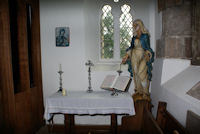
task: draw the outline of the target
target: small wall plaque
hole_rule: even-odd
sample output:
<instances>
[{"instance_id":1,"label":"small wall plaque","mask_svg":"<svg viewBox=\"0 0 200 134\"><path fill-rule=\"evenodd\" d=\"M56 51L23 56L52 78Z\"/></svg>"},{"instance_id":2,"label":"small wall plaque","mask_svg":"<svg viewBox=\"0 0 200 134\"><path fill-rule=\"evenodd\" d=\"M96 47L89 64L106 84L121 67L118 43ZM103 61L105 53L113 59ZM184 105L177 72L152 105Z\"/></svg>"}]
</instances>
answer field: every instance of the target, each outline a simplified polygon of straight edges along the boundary
<instances>
[{"instance_id":1,"label":"small wall plaque","mask_svg":"<svg viewBox=\"0 0 200 134\"><path fill-rule=\"evenodd\" d=\"M68 47L70 42L70 32L69 27L56 27L56 32L55 30L56 34L56 46L59 47Z\"/></svg>"}]
</instances>

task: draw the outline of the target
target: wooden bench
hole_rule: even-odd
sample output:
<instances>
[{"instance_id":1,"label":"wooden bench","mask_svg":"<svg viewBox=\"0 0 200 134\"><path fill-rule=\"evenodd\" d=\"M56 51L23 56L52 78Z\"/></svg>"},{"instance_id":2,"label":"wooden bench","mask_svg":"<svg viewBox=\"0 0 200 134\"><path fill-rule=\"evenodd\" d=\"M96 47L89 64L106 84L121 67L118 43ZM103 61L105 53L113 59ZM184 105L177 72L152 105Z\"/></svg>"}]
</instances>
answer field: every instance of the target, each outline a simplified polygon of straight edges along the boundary
<instances>
[{"instance_id":1,"label":"wooden bench","mask_svg":"<svg viewBox=\"0 0 200 134\"><path fill-rule=\"evenodd\" d=\"M164 134L154 118L153 117L151 113L151 108L152 106L149 101L142 100L134 102L136 114L137 115L124 117L122 119L122 125L120 131L121 134L126 134L130 133L139 134Z\"/></svg>"},{"instance_id":2,"label":"wooden bench","mask_svg":"<svg viewBox=\"0 0 200 134\"><path fill-rule=\"evenodd\" d=\"M147 101L136 101L135 104L136 115L135 116L131 116L123 117L122 120L121 133L123 134L127 133L146 134L189 134L189 132L166 110L167 103L163 102L159 102L158 107L156 120L152 115L151 110L151 104Z\"/></svg>"},{"instance_id":3,"label":"wooden bench","mask_svg":"<svg viewBox=\"0 0 200 134\"><path fill-rule=\"evenodd\" d=\"M152 114L148 109L144 108L143 117L142 127L141 132L143 134L164 134L162 130L161 129L152 115Z\"/></svg>"},{"instance_id":4,"label":"wooden bench","mask_svg":"<svg viewBox=\"0 0 200 134\"><path fill-rule=\"evenodd\" d=\"M166 102L159 102L158 107L156 121L157 123L160 127L164 133L165 134L189 134L189 133L175 118L168 112L166 108L167 104Z\"/></svg>"}]
</instances>

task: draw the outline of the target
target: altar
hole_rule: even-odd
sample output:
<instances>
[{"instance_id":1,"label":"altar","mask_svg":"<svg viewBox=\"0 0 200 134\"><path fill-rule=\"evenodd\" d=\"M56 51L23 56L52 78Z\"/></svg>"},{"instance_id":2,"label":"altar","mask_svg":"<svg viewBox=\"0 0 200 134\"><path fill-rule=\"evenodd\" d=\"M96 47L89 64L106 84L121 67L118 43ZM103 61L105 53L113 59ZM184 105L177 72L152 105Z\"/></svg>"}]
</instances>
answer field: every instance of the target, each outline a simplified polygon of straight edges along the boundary
<instances>
[{"instance_id":1,"label":"altar","mask_svg":"<svg viewBox=\"0 0 200 134\"><path fill-rule=\"evenodd\" d=\"M100 91L95 91L91 93L87 93L86 91L68 91L64 97L61 92L57 92L50 96L46 99L45 112L44 116L46 120L50 120L53 115L58 113L66 115L65 116L65 132L68 133L72 133L72 128L75 126L74 121L74 115L111 115L111 129L112 133L116 133L117 125L117 115L135 115L135 112L133 100L131 95L127 92L118 93L118 95L116 96L110 96L111 92L109 91L104 90Z\"/></svg>"}]
</instances>

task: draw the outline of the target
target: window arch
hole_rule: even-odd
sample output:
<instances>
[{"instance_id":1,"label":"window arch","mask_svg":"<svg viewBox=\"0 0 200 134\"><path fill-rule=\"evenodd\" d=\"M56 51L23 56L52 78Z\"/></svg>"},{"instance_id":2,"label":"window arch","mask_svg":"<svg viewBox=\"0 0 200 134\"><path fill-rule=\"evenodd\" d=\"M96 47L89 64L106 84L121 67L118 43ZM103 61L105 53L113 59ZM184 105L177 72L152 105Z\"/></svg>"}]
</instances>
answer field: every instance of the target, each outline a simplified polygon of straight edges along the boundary
<instances>
[{"instance_id":1,"label":"window arch","mask_svg":"<svg viewBox=\"0 0 200 134\"><path fill-rule=\"evenodd\" d=\"M131 14L130 13L131 7L129 5L125 4L122 6L121 7L121 15L119 20L120 22L120 58L121 58L125 55L126 51L126 50L130 45L131 39L133 35L133 27L132 23L133 19Z\"/></svg>"},{"instance_id":2,"label":"window arch","mask_svg":"<svg viewBox=\"0 0 200 134\"><path fill-rule=\"evenodd\" d=\"M114 36L113 38L114 34L114 26L113 22L114 22L112 13L112 9L110 5L105 5L102 7L101 24L101 46L100 50L101 55L101 59L112 59L114 56Z\"/></svg>"}]
</instances>

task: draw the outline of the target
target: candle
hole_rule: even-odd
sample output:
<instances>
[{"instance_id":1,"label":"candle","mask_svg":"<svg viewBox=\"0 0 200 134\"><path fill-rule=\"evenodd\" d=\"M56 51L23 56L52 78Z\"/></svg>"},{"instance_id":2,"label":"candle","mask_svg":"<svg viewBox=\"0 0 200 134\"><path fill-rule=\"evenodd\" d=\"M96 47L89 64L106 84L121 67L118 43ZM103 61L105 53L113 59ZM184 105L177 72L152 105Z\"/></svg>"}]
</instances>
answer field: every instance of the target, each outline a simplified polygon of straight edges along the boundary
<instances>
[{"instance_id":1,"label":"candle","mask_svg":"<svg viewBox=\"0 0 200 134\"><path fill-rule=\"evenodd\" d=\"M62 95L65 96L66 96L66 91L63 87L62 91Z\"/></svg>"},{"instance_id":2,"label":"candle","mask_svg":"<svg viewBox=\"0 0 200 134\"><path fill-rule=\"evenodd\" d=\"M62 67L60 63L59 66L59 71L62 71Z\"/></svg>"}]
</instances>

